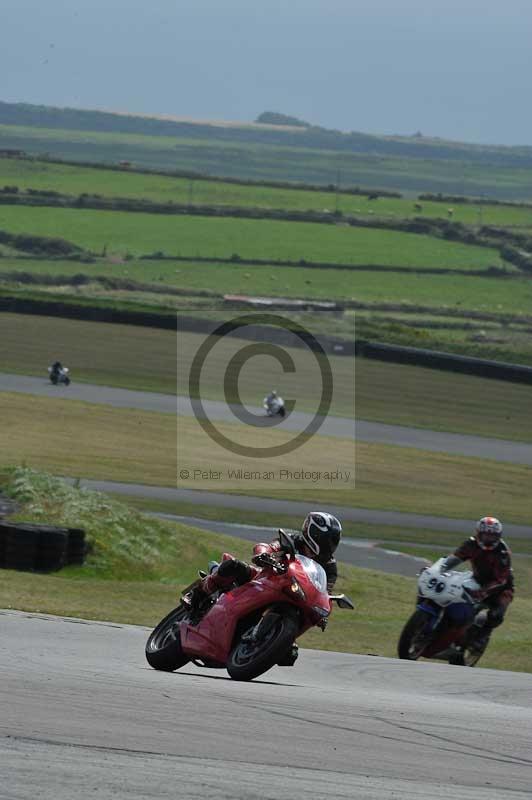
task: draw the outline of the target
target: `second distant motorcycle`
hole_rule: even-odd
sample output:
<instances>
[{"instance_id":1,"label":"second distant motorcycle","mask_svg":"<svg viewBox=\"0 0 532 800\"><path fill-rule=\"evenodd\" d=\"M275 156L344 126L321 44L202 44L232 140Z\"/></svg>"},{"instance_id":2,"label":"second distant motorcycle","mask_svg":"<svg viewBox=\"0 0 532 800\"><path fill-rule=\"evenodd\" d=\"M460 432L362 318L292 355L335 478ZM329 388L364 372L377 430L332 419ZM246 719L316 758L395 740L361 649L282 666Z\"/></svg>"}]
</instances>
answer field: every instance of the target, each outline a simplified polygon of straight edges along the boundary
<instances>
[{"instance_id":1,"label":"second distant motorcycle","mask_svg":"<svg viewBox=\"0 0 532 800\"><path fill-rule=\"evenodd\" d=\"M284 418L286 414L286 411L283 398L279 396L275 390L274 390L265 397L263 402L263 406L266 411L267 416L272 417L279 416Z\"/></svg>"},{"instance_id":2,"label":"second distant motorcycle","mask_svg":"<svg viewBox=\"0 0 532 800\"><path fill-rule=\"evenodd\" d=\"M56 385L61 384L68 386L71 382L69 371L68 367L64 366L58 360L48 368L49 377L52 384Z\"/></svg>"}]
</instances>

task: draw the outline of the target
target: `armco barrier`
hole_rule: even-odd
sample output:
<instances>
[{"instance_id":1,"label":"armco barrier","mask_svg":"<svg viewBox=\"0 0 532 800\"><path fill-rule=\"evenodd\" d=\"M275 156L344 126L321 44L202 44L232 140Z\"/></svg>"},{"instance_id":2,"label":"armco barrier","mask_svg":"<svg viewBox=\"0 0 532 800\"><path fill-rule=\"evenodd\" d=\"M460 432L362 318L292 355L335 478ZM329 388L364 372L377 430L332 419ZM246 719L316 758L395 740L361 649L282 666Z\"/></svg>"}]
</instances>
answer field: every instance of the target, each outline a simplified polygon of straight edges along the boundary
<instances>
[{"instance_id":1,"label":"armco barrier","mask_svg":"<svg viewBox=\"0 0 532 800\"><path fill-rule=\"evenodd\" d=\"M358 341L356 349L356 354L368 358L397 363L428 367L438 369L521 383L532 384L532 367L465 356L404 346L384 344L368 341Z\"/></svg>"},{"instance_id":2,"label":"armco barrier","mask_svg":"<svg viewBox=\"0 0 532 800\"><path fill-rule=\"evenodd\" d=\"M362 340L353 341L324 335L318 338L329 355L357 356L396 363L408 364L527 384L532 384L532 367L398 345L394 345ZM0 311L29 314L56 316L66 318L135 325L208 334L222 322L191 317L176 313L152 314L148 312L62 303L61 301L5 296L0 298ZM274 342L287 345L297 342L287 331L258 325L239 330L238 338Z\"/></svg>"},{"instance_id":3,"label":"armco barrier","mask_svg":"<svg viewBox=\"0 0 532 800\"><path fill-rule=\"evenodd\" d=\"M43 299L3 296L0 300L0 312L4 311L12 313L53 316L70 319L134 325L172 330L176 330L176 313L154 313L118 308L71 303L63 303L54 299Z\"/></svg>"}]
</instances>

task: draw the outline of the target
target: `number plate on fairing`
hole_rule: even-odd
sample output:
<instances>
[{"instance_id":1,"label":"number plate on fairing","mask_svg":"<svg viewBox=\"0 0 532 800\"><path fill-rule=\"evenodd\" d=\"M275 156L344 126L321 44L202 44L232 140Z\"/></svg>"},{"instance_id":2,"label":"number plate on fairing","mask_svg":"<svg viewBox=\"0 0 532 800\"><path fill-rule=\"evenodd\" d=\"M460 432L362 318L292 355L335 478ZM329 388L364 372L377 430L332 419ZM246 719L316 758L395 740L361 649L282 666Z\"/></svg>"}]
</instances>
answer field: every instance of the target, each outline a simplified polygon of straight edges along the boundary
<instances>
[{"instance_id":1,"label":"number plate on fairing","mask_svg":"<svg viewBox=\"0 0 532 800\"><path fill-rule=\"evenodd\" d=\"M440 571L441 559L431 567L423 571L419 577L418 584L419 593L424 597L432 600L442 607L446 606L450 604L463 601L464 597L464 584L466 581L470 582L471 576L471 572L457 572L441 573Z\"/></svg>"}]
</instances>

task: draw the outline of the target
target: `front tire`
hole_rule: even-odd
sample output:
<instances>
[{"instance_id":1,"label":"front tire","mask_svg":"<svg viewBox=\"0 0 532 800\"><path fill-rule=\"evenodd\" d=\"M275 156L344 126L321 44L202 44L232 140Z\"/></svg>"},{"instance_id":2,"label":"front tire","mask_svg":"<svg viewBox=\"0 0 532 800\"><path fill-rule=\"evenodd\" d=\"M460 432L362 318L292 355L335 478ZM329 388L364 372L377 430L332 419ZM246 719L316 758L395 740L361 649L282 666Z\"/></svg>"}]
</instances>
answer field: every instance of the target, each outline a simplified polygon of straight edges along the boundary
<instances>
[{"instance_id":1,"label":"front tire","mask_svg":"<svg viewBox=\"0 0 532 800\"><path fill-rule=\"evenodd\" d=\"M250 681L269 670L284 656L295 640L299 629L299 623L295 610L291 608L281 613L274 612L277 618L264 636L255 641L244 638L250 635L255 626L251 625L242 635L230 654L227 665L227 671L232 679L242 681Z\"/></svg>"},{"instance_id":2,"label":"front tire","mask_svg":"<svg viewBox=\"0 0 532 800\"><path fill-rule=\"evenodd\" d=\"M426 612L420 610L416 610L409 619L405 625L401 634L398 645L398 655L400 659L413 660L417 660L428 643L428 639L427 634L423 635L426 630L430 617Z\"/></svg>"},{"instance_id":3,"label":"front tire","mask_svg":"<svg viewBox=\"0 0 532 800\"><path fill-rule=\"evenodd\" d=\"M174 671L188 663L191 659L182 651L180 636L179 624L184 621L188 621L190 614L189 610L181 603L178 607L169 613L156 627L149 636L145 650L146 658L151 667L157 670L168 671Z\"/></svg>"}]
</instances>

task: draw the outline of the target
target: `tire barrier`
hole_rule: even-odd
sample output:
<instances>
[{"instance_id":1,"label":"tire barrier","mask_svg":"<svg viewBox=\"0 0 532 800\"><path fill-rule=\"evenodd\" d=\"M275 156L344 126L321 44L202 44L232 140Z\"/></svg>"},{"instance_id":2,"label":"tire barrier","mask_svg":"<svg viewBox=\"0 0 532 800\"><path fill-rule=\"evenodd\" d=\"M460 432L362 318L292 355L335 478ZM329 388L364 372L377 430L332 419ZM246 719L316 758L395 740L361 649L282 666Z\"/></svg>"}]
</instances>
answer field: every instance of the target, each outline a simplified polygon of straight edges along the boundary
<instances>
[{"instance_id":1,"label":"tire barrier","mask_svg":"<svg viewBox=\"0 0 532 800\"><path fill-rule=\"evenodd\" d=\"M87 550L84 530L76 528L63 528L56 526L0 521L0 568L21 570L25 571L48 572L56 571L69 564L80 565L84 563Z\"/></svg>"}]
</instances>

